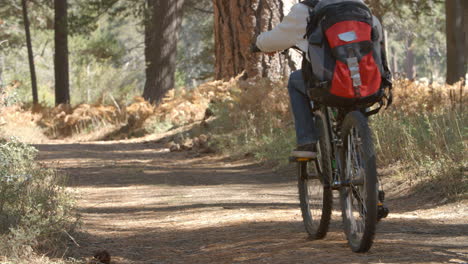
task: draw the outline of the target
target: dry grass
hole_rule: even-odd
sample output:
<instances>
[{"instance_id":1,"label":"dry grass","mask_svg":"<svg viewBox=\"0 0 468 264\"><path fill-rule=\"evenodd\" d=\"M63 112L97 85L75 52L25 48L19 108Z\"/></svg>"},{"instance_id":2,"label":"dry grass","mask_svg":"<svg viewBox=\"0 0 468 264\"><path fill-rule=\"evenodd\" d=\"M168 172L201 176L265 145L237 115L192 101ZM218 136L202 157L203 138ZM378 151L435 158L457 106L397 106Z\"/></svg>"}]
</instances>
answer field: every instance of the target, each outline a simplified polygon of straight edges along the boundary
<instances>
[{"instance_id":1,"label":"dry grass","mask_svg":"<svg viewBox=\"0 0 468 264\"><path fill-rule=\"evenodd\" d=\"M214 134L215 142L220 149L231 154L252 154L262 160L268 160L281 163L287 161L287 155L293 145L294 139L294 135L292 127L293 122L289 109L289 97L284 82L274 82L267 80L257 80L243 81L237 80L231 84L230 96L213 101L211 107L217 118L210 127L209 133Z\"/></svg>"},{"instance_id":2,"label":"dry grass","mask_svg":"<svg viewBox=\"0 0 468 264\"><path fill-rule=\"evenodd\" d=\"M139 120L148 116L146 113L148 107L146 102L142 102L138 99L129 106L130 112L125 108L118 105L103 105L97 104L93 105L85 104L81 104L73 108L69 106L63 105L53 108L42 107L37 110L41 116L38 124L45 129L45 134L50 138L63 138L82 133L87 133L94 129L97 129L109 126L117 126L122 125L131 119L134 125L139 124ZM136 112L142 108L142 113ZM150 107L152 114L152 108Z\"/></svg>"},{"instance_id":3,"label":"dry grass","mask_svg":"<svg viewBox=\"0 0 468 264\"><path fill-rule=\"evenodd\" d=\"M394 90L395 104L392 110L404 112L407 114L429 112L438 112L446 109L461 110L465 107L468 101L466 95L468 90L468 86L463 86L459 83L455 85L448 85L432 84L430 85L426 83L414 82L402 79L404 80L396 80L394 83L395 88Z\"/></svg>"},{"instance_id":4,"label":"dry grass","mask_svg":"<svg viewBox=\"0 0 468 264\"><path fill-rule=\"evenodd\" d=\"M14 103L2 108L2 118L0 122L2 126L2 136L7 137L16 134L19 126L25 135L19 137L25 141L37 143L50 139L60 139L73 137L80 135L94 133L102 131L101 135L93 137L103 139L111 137L125 138L130 137L137 131L144 131L137 134L141 136L151 131L154 126L169 128L190 123L201 120L205 117L205 112L212 101L218 98L229 98L232 83L238 81L234 78L232 82L225 82L217 81L203 84L192 91L178 90L170 91L160 106L155 107L140 97L135 97L130 105L119 104L116 100L113 105L93 104L82 104L75 106L60 105L56 107L46 107L41 105L33 107L29 107L18 103ZM4 93L5 97L14 92L17 86L9 86Z\"/></svg>"},{"instance_id":5,"label":"dry grass","mask_svg":"<svg viewBox=\"0 0 468 264\"><path fill-rule=\"evenodd\" d=\"M14 136L21 140L22 142L35 143L39 143L44 141L47 139L44 135L42 129L35 123L39 120L40 116L29 111L23 110L18 104L16 89L20 86L20 82L14 82L4 88L0 87L0 138L6 138Z\"/></svg>"},{"instance_id":6,"label":"dry grass","mask_svg":"<svg viewBox=\"0 0 468 264\"><path fill-rule=\"evenodd\" d=\"M449 86L443 85L430 85L414 83L404 80L395 82L395 105L390 109L379 114L371 119L380 167L393 166L397 164L402 171L398 173L404 176L410 183L432 193L453 198L466 198L468 191L468 184L466 173L468 167L467 150L468 137L467 133L468 119L465 112L467 104L466 97L467 88L460 85Z\"/></svg>"},{"instance_id":7,"label":"dry grass","mask_svg":"<svg viewBox=\"0 0 468 264\"><path fill-rule=\"evenodd\" d=\"M230 82L215 81L203 84L193 90L189 91L181 90L177 91L173 90L169 92L163 102L156 110L156 115L160 121L169 121L177 125L195 122L203 119L205 115L206 110L212 101L226 98L230 98L232 88L238 80L234 79Z\"/></svg>"},{"instance_id":8,"label":"dry grass","mask_svg":"<svg viewBox=\"0 0 468 264\"><path fill-rule=\"evenodd\" d=\"M30 257L23 258L17 259L3 259L3 261L0 257L0 264L85 264L85 262L83 261L71 259L66 260L58 259L51 259L45 256L32 256Z\"/></svg>"},{"instance_id":9,"label":"dry grass","mask_svg":"<svg viewBox=\"0 0 468 264\"><path fill-rule=\"evenodd\" d=\"M289 108L289 97L283 81L275 83L268 80L255 80L245 81L235 78L228 82L215 81L204 84L191 91L179 90L172 90L159 106L155 107L138 97L128 106L120 105L116 102L112 105L92 105L82 104L72 108L61 106L54 108L39 108L35 111L23 110L17 106L11 106L3 110L4 119L3 134L17 134L18 129L26 134L23 138L34 138L44 140L39 125L49 138L60 138L73 137L80 134L98 133L99 138L124 138L144 135L148 133L163 132L174 127L206 119L207 114L214 114L216 118L206 127L197 132L207 134L212 138L211 143L219 150L232 154L254 154L258 159L285 162L295 140L292 118ZM460 183L458 187L448 192L458 196L466 193L467 185L463 175L468 165L466 156L468 120L465 113L467 88L459 86L430 85L402 80L397 80L394 89L395 103L391 108L371 118L380 165L384 167L393 164L398 163L412 173L411 182L429 178L439 179L438 175L453 175L453 182Z\"/></svg>"},{"instance_id":10,"label":"dry grass","mask_svg":"<svg viewBox=\"0 0 468 264\"><path fill-rule=\"evenodd\" d=\"M467 150L467 134L468 120L465 112L467 103L466 98L467 87L442 85L431 85L403 80L396 80L394 91L395 102L391 108L371 118L380 167L397 164L404 170L399 172L411 183L417 184L443 196L455 198L466 197L468 190L466 172L468 167ZM295 139L293 122L289 107L289 99L285 83L276 83L266 80L245 81L234 80L229 83L229 92L221 97L211 99L210 107L217 117L208 128L208 133L212 134L218 149L231 154L254 154L258 159L273 161L277 163L286 162L289 152L294 146Z\"/></svg>"},{"instance_id":11,"label":"dry grass","mask_svg":"<svg viewBox=\"0 0 468 264\"><path fill-rule=\"evenodd\" d=\"M40 115L23 109L17 105L6 107L0 110L1 117L0 118L0 138L8 138L14 136L23 142L30 143L42 143L48 140L44 133L43 129L37 123L40 119Z\"/></svg>"},{"instance_id":12,"label":"dry grass","mask_svg":"<svg viewBox=\"0 0 468 264\"><path fill-rule=\"evenodd\" d=\"M404 170L399 172L411 184L435 194L456 199L466 198L468 191L468 181L466 174L468 168L467 149L468 137L467 133L468 121L466 113L467 102L466 95L468 87L459 85L431 85L403 80L396 80L394 91L395 102L391 108L371 118L378 159L381 168L397 164ZM293 123L289 108L289 97L284 83L275 83L264 81L244 82L240 81L232 87L232 96L228 100L220 101L215 107L218 118L214 123L212 131L218 139L218 143L229 153L252 153L260 159L286 162L289 152L294 146L295 139Z\"/></svg>"},{"instance_id":13,"label":"dry grass","mask_svg":"<svg viewBox=\"0 0 468 264\"><path fill-rule=\"evenodd\" d=\"M404 80L396 82L395 95L395 105L387 111L383 111L372 120L378 146L380 151L379 156L380 160L386 165L399 160L403 156L408 160L418 161L415 152L422 152L425 156L436 157L449 156L460 162L464 159L463 153L467 146L467 138L466 129L468 120L465 111L467 101L465 96L467 88L459 85L451 86L430 86L413 83ZM402 147L409 151L402 152Z\"/></svg>"}]
</instances>

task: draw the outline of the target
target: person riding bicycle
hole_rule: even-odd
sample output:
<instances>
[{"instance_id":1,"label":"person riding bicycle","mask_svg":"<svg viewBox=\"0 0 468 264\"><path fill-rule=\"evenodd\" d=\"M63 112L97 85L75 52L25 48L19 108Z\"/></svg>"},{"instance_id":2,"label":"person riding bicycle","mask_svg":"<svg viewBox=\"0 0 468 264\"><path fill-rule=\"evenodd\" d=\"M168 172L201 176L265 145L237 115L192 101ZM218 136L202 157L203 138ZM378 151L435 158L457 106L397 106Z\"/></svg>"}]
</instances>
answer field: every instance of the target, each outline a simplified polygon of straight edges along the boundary
<instances>
[{"instance_id":1,"label":"person riding bicycle","mask_svg":"<svg viewBox=\"0 0 468 264\"><path fill-rule=\"evenodd\" d=\"M264 32L257 37L255 45L261 51L270 54L290 48L295 46L304 52L308 52L308 41L305 37L310 13L313 6L319 2L319 0L310 0L308 1L303 1L292 6L290 11L279 24L270 31ZM314 115L310 108L310 100L307 94L306 87L303 76L302 70L298 70L291 73L288 84L288 90L292 107L295 123L297 147L292 153L292 157L305 158L316 158L318 135L314 120ZM378 20L374 15L373 22L379 32L379 42L382 42L382 26ZM322 1L336 1L334 0L320 0ZM362 0L353 0L362 2Z\"/></svg>"}]
</instances>

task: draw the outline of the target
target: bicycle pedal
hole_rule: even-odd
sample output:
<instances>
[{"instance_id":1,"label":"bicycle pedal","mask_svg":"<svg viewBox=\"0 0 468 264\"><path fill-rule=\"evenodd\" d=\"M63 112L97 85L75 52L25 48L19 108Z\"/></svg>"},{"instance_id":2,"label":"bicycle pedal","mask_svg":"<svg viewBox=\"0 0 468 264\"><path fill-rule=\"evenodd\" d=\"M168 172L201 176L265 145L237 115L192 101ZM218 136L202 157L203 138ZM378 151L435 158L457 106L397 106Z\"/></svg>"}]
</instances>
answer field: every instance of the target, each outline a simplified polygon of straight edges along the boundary
<instances>
[{"instance_id":1,"label":"bicycle pedal","mask_svg":"<svg viewBox=\"0 0 468 264\"><path fill-rule=\"evenodd\" d=\"M386 206L379 202L378 204L377 213L377 221L381 221L380 220L387 217L390 211L389 210Z\"/></svg>"},{"instance_id":2,"label":"bicycle pedal","mask_svg":"<svg viewBox=\"0 0 468 264\"><path fill-rule=\"evenodd\" d=\"M291 156L290 158L289 156L289 161L290 163L303 162L308 162L314 160L313 158L303 158L295 157Z\"/></svg>"}]
</instances>

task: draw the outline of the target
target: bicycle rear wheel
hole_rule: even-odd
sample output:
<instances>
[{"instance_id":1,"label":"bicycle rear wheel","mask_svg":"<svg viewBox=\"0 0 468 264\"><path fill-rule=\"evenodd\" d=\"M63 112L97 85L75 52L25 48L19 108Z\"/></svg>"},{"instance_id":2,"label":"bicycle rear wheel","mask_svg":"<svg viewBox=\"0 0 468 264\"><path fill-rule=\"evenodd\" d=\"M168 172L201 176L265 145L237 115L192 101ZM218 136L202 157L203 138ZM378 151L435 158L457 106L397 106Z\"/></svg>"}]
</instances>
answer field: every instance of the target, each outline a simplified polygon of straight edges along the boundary
<instances>
[{"instance_id":1,"label":"bicycle rear wheel","mask_svg":"<svg viewBox=\"0 0 468 264\"><path fill-rule=\"evenodd\" d=\"M320 133L319 142L317 145L318 150L317 159L306 162L302 162L298 163L298 184L300 204L304 224L310 239L320 239L325 237L328 231L331 215L333 198L330 186L331 172L331 162L330 155L331 147L328 139L329 137L325 116L320 112L316 112L316 124Z\"/></svg>"},{"instance_id":2,"label":"bicycle rear wheel","mask_svg":"<svg viewBox=\"0 0 468 264\"><path fill-rule=\"evenodd\" d=\"M348 114L343 122L342 130L343 142L343 151L341 154L342 181L348 183L349 186L341 188L340 193L342 208L342 213L345 232L351 249L355 252L366 252L371 248L374 238L377 221L377 208L378 200L376 160L370 129L368 125L367 118L361 113L356 111Z\"/></svg>"}]
</instances>

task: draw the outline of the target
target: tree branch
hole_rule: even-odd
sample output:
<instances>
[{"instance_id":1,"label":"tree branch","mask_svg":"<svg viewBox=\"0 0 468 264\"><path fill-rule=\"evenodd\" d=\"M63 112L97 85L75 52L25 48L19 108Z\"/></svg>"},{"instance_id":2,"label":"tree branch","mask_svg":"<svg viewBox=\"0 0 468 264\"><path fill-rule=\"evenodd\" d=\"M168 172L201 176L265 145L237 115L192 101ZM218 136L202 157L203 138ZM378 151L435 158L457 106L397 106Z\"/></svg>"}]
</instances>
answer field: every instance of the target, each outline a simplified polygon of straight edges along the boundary
<instances>
[{"instance_id":1,"label":"tree branch","mask_svg":"<svg viewBox=\"0 0 468 264\"><path fill-rule=\"evenodd\" d=\"M214 14L214 11L212 10L208 10L204 9L194 6L188 6L191 8L197 11L204 13L210 14Z\"/></svg>"},{"instance_id":2,"label":"tree branch","mask_svg":"<svg viewBox=\"0 0 468 264\"><path fill-rule=\"evenodd\" d=\"M199 12L201 12L207 14L214 14L213 8L212 5L210 5L211 9L207 9L199 7L198 7L199 2L198 1L188 0L184 2L184 7L187 7ZM204 4L203 3L207 1L202 1L202 6L204 6Z\"/></svg>"}]
</instances>

